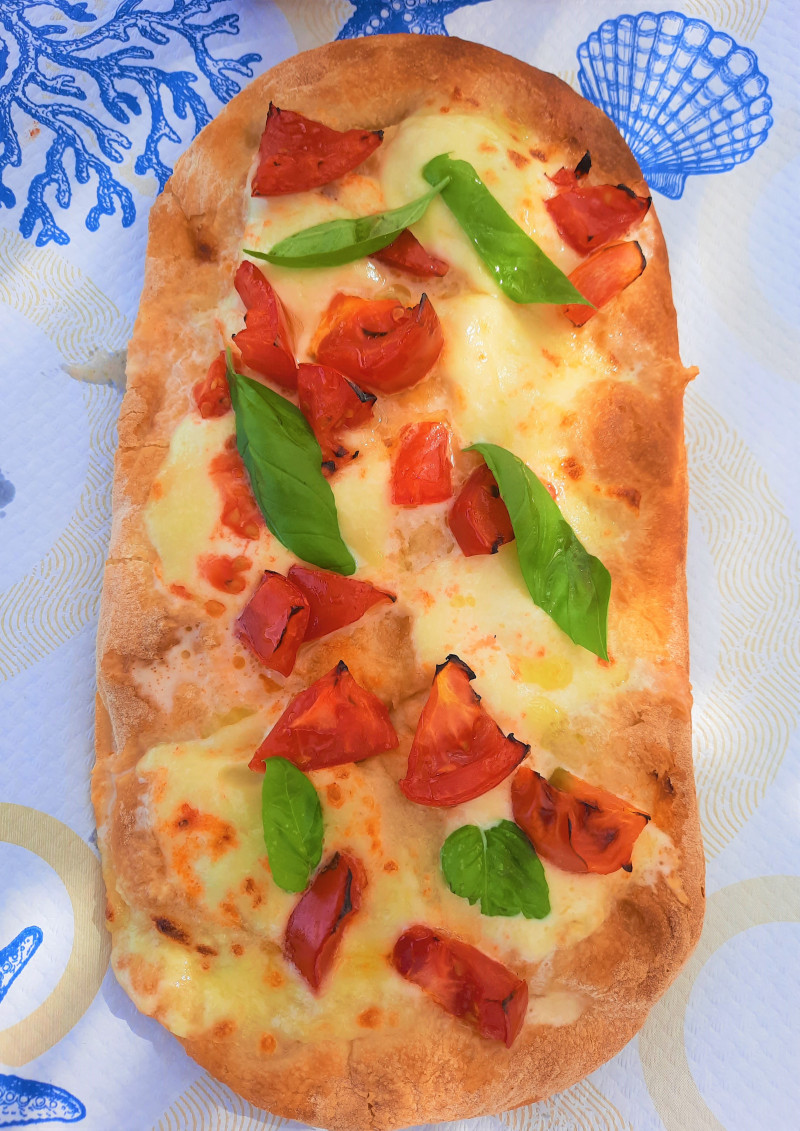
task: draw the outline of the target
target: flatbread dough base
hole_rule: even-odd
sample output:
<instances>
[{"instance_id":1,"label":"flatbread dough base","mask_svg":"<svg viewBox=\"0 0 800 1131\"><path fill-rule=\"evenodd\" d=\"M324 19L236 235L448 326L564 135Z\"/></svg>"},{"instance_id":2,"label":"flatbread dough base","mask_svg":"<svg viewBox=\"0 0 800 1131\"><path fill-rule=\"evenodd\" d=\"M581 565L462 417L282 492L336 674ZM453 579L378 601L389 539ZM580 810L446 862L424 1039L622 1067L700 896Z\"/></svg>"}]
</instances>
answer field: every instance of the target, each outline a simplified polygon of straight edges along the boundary
<instances>
[{"instance_id":1,"label":"flatbread dough base","mask_svg":"<svg viewBox=\"0 0 800 1131\"><path fill-rule=\"evenodd\" d=\"M589 1003L577 1022L561 1026L528 1026L511 1050L481 1038L443 1013L410 1039L371 1033L358 1040L282 1047L282 1053L257 1059L242 1038L205 1035L182 1042L194 1059L251 1101L281 1115L340 1131L383 1128L471 1116L526 1104L566 1088L613 1056L635 1033L690 953L699 935L703 911L703 858L692 775L685 577L687 493L682 406L687 373L680 364L666 253L659 234L659 250L638 284L616 302L617 355L635 355L648 370L648 387L596 389L573 439L577 450L602 479L645 484L656 495L650 547L612 571L646 651L654 640L675 664L674 696L632 697L618 716L595 725L592 740L619 765L620 781L648 782L655 822L671 836L680 853L680 874L619 901L601 929L577 945L555 953L546 965L547 987L584 993ZM506 115L578 158L589 147L598 178L647 191L635 161L612 123L561 81L483 46L443 37L388 36L330 44L282 63L240 93L190 146L151 212L144 291L129 354L128 385L120 417L111 547L106 572L98 642L97 764L93 784L106 881L112 895L116 875L141 850L131 811L120 803L128 773L145 750L165 735L193 734L204 697L179 702L168 720L137 692L132 670L162 655L177 640L182 618L158 591L153 572L154 553L141 523L141 512L176 425L189 409L189 391L218 349L216 312L231 290L244 220L245 183L270 99L340 128L381 128L398 122L439 93L470 108Z\"/></svg>"}]
</instances>

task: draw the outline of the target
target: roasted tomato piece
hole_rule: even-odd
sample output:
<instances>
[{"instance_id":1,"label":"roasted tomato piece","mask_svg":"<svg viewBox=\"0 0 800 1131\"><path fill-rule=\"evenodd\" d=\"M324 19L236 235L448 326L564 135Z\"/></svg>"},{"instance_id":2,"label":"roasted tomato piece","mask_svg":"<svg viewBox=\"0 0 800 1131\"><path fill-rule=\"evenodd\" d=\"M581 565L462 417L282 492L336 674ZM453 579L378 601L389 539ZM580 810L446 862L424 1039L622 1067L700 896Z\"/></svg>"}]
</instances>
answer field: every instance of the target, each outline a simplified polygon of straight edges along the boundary
<instances>
[{"instance_id":1,"label":"roasted tomato piece","mask_svg":"<svg viewBox=\"0 0 800 1131\"><path fill-rule=\"evenodd\" d=\"M424 422L406 425L400 433L399 444L392 468L391 491L393 503L411 507L445 501L452 496L452 459L450 451L450 435L447 426L438 422Z\"/></svg>"},{"instance_id":2,"label":"roasted tomato piece","mask_svg":"<svg viewBox=\"0 0 800 1131\"><path fill-rule=\"evenodd\" d=\"M243 261L237 269L234 282L238 293L246 307L245 328L233 336L245 365L264 377L287 389L295 390L297 383L297 367L294 356L294 343L286 312L277 294L262 272L249 261Z\"/></svg>"},{"instance_id":3,"label":"roasted tomato piece","mask_svg":"<svg viewBox=\"0 0 800 1131\"><path fill-rule=\"evenodd\" d=\"M409 229L405 229L395 240L380 251L372 253L372 258L417 277L443 277L449 269L449 264L426 251Z\"/></svg>"},{"instance_id":4,"label":"roasted tomato piece","mask_svg":"<svg viewBox=\"0 0 800 1131\"><path fill-rule=\"evenodd\" d=\"M205 378L196 384L193 389L193 396L199 412L204 419L222 416L231 410L231 400L227 377L225 353L221 352L211 365Z\"/></svg>"},{"instance_id":5,"label":"roasted tomato piece","mask_svg":"<svg viewBox=\"0 0 800 1131\"><path fill-rule=\"evenodd\" d=\"M359 385L378 393L394 393L415 385L425 377L435 363L443 346L443 336L439 320L427 296L422 295L419 305L405 309L400 302L392 299L371 300L338 293L328 307L319 331L316 355L319 362L337 369Z\"/></svg>"},{"instance_id":6,"label":"roasted tomato piece","mask_svg":"<svg viewBox=\"0 0 800 1131\"><path fill-rule=\"evenodd\" d=\"M448 807L474 799L496 786L523 760L530 748L510 734L507 738L482 705L480 698L469 684L476 674L457 656L451 655L437 668L431 693L419 720L409 755L407 775L399 784L406 797L417 803L431 806Z\"/></svg>"},{"instance_id":7,"label":"roasted tomato piece","mask_svg":"<svg viewBox=\"0 0 800 1131\"><path fill-rule=\"evenodd\" d=\"M641 275L646 265L646 260L638 241L610 244L596 251L577 267L569 276L570 282L597 308L601 308L618 295ZM591 307L577 303L564 305L563 309L568 319L576 326L581 326L597 312Z\"/></svg>"},{"instance_id":8,"label":"roasted tomato piece","mask_svg":"<svg viewBox=\"0 0 800 1131\"><path fill-rule=\"evenodd\" d=\"M450 1014L466 1020L476 1027L481 1036L503 1042L509 1048L523 1026L528 1004L528 984L503 965L472 946L423 925L415 925L405 931L396 942L392 956L392 963L401 976L419 986Z\"/></svg>"},{"instance_id":9,"label":"roasted tomato piece","mask_svg":"<svg viewBox=\"0 0 800 1131\"><path fill-rule=\"evenodd\" d=\"M331 472L350 454L340 441L341 432L360 425L370 419L376 398L373 394L364 392L335 369L328 366L304 363L299 365L297 373L297 388L300 408L309 423L322 450L323 466Z\"/></svg>"},{"instance_id":10,"label":"roasted tomato piece","mask_svg":"<svg viewBox=\"0 0 800 1131\"><path fill-rule=\"evenodd\" d=\"M330 969L349 920L360 908L362 890L366 885L366 872L355 857L337 852L315 876L310 886L300 898L289 918L284 943L284 952L313 990L317 991Z\"/></svg>"},{"instance_id":11,"label":"roasted tomato piece","mask_svg":"<svg viewBox=\"0 0 800 1131\"><path fill-rule=\"evenodd\" d=\"M528 767L521 767L512 783L512 805L515 822L522 828L541 857L569 872L609 874L622 867L629 871L633 845L650 818L609 792L590 785L562 769L555 771L549 781Z\"/></svg>"},{"instance_id":12,"label":"roasted tomato piece","mask_svg":"<svg viewBox=\"0 0 800 1131\"><path fill-rule=\"evenodd\" d=\"M583 185L579 183L580 163L573 174L562 168L551 180L563 190L544 202L563 240L580 254L586 255L613 240L620 240L633 226L644 218L651 204L651 197L640 197L625 185Z\"/></svg>"},{"instance_id":13,"label":"roasted tomato piece","mask_svg":"<svg viewBox=\"0 0 800 1131\"><path fill-rule=\"evenodd\" d=\"M267 117L259 148L259 164L251 185L252 196L271 196L304 191L325 185L357 167L381 144L383 132L357 129L338 131L293 111L282 110L270 103Z\"/></svg>"},{"instance_id":14,"label":"roasted tomato piece","mask_svg":"<svg viewBox=\"0 0 800 1131\"><path fill-rule=\"evenodd\" d=\"M500 495L499 487L489 467L484 463L472 472L456 498L448 516L448 523L452 532L465 556L471 556L496 553L503 544L514 540L514 534L508 510Z\"/></svg>"},{"instance_id":15,"label":"roasted tomato piece","mask_svg":"<svg viewBox=\"0 0 800 1131\"><path fill-rule=\"evenodd\" d=\"M359 620L369 608L382 601L394 602L396 598L393 594L380 590L369 583L330 572L301 565L293 565L288 572L288 579L304 594L309 606L309 618L305 636L306 641L319 638Z\"/></svg>"},{"instance_id":16,"label":"roasted tomato piece","mask_svg":"<svg viewBox=\"0 0 800 1131\"><path fill-rule=\"evenodd\" d=\"M251 560L245 556L231 557L227 555L211 555L200 558L199 563L199 572L214 587L224 593L235 594L243 592L247 584L245 574L252 564Z\"/></svg>"},{"instance_id":17,"label":"roasted tomato piece","mask_svg":"<svg viewBox=\"0 0 800 1131\"><path fill-rule=\"evenodd\" d=\"M281 303L275 291L261 270L251 260L243 260L239 265L235 274L234 281L235 288L247 310L260 309L267 310L274 313L276 320L282 319L286 322L286 315ZM288 335L288 325L286 331Z\"/></svg>"},{"instance_id":18,"label":"roasted tomato piece","mask_svg":"<svg viewBox=\"0 0 800 1131\"><path fill-rule=\"evenodd\" d=\"M220 517L222 524L241 537L253 540L258 538L263 519L251 490L244 464L235 446L235 439L232 439L233 446L211 460L210 473L222 495L223 501L222 513Z\"/></svg>"},{"instance_id":19,"label":"roasted tomato piece","mask_svg":"<svg viewBox=\"0 0 800 1131\"><path fill-rule=\"evenodd\" d=\"M574 188L581 179L588 174L591 168L591 156L588 150L578 163L573 170L563 167L555 174L549 178L553 184L555 184L561 188Z\"/></svg>"},{"instance_id":20,"label":"roasted tomato piece","mask_svg":"<svg viewBox=\"0 0 800 1131\"><path fill-rule=\"evenodd\" d=\"M299 647L304 639L309 617L309 607L305 596L289 581L277 572L265 571L258 587L236 622L234 631L237 637L248 646L265 667L287 677L294 667Z\"/></svg>"},{"instance_id":21,"label":"roasted tomato piece","mask_svg":"<svg viewBox=\"0 0 800 1131\"><path fill-rule=\"evenodd\" d=\"M385 706L378 698L355 681L344 662L340 661L331 671L294 697L256 752L249 764L251 769L263 770L266 758L284 756L303 771L318 769L362 760L372 755L398 747L399 741Z\"/></svg>"}]
</instances>

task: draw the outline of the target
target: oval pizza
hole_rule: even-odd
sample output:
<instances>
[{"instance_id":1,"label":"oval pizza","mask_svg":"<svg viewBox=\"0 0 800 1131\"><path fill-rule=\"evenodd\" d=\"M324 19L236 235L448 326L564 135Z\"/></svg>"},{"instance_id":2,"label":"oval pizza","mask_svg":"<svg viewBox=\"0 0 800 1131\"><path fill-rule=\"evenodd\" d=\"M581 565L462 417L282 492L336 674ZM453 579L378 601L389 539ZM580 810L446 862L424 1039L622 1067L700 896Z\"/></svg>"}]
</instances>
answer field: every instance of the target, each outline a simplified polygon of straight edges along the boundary
<instances>
[{"instance_id":1,"label":"oval pizza","mask_svg":"<svg viewBox=\"0 0 800 1131\"><path fill-rule=\"evenodd\" d=\"M393 1128L508 1109L564 1089L611 1057L635 1034L696 943L703 915L703 866L691 761L685 564L688 495L681 404L690 372L680 362L665 245L645 181L613 124L556 78L481 46L443 37L393 36L332 44L281 63L238 95L189 147L151 213L144 288L130 352L114 485L114 514L98 641L97 761L93 782L116 976L139 1009L168 1027L197 1061L244 1096L278 1114L332 1129Z\"/></svg>"}]
</instances>

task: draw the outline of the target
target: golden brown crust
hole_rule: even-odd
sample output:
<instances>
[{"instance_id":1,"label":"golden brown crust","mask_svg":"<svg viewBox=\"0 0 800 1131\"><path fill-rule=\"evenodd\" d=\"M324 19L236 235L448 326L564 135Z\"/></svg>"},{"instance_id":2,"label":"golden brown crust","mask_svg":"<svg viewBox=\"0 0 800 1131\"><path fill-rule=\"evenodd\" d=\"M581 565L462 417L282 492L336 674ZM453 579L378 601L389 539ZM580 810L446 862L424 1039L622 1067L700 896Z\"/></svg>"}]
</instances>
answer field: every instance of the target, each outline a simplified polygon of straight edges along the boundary
<instances>
[{"instance_id":1,"label":"golden brown crust","mask_svg":"<svg viewBox=\"0 0 800 1131\"><path fill-rule=\"evenodd\" d=\"M560 950L532 974L533 982L584 995L587 1008L571 1025L529 1025L511 1050L482 1039L432 1006L414 1039L375 1034L321 1046L285 1045L277 1055L257 1058L239 1035L211 1034L183 1040L190 1055L249 1099L282 1115L333 1129L384 1128L462 1117L522 1105L568 1086L616 1053L635 1032L685 960L699 935L703 908L703 863L691 765L685 584L686 478L681 402L687 375L679 360L666 254L654 216L655 255L639 286L622 296L617 313L619 361L635 360L647 373L638 385L592 386L581 412L564 427L569 450L600 484L642 511L635 560L623 569L619 608L634 619L644 655L669 661L675 692L652 703L646 694L617 697L612 711L585 718L598 762L613 751L604 783L624 794L631 780L648 793L655 822L671 836L680 853L680 874L619 901L601 929L571 948ZM282 63L249 86L202 133L183 157L151 213L145 284L129 357L127 390L120 419L112 536L99 629L97 759L93 790L110 893L128 862L149 852L135 822L136 787L126 775L142 752L164 733L164 718L136 687L132 668L162 655L190 621L156 592L153 552L139 515L177 423L187 411L190 390L218 348L216 312L231 287L242 228L246 178L270 99L340 128L390 126L437 96L507 115L577 160L588 147L600 178L645 189L635 161L612 123L559 80L479 45L448 38L392 36L331 44ZM184 707L171 725L196 731L207 705L199 700ZM650 589L625 582L638 571Z\"/></svg>"}]
</instances>

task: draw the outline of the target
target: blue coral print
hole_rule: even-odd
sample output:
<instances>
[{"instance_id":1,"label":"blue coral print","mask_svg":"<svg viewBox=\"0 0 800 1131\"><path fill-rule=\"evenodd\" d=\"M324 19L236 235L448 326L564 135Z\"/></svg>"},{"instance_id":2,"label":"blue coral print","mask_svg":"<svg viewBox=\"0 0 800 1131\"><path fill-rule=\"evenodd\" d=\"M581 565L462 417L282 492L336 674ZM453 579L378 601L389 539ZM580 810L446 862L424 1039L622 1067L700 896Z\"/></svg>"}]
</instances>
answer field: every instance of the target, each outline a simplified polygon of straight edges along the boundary
<instances>
[{"instance_id":1,"label":"blue coral print","mask_svg":"<svg viewBox=\"0 0 800 1131\"><path fill-rule=\"evenodd\" d=\"M10 987L28 963L40 946L44 935L38 926L31 926L20 932L7 946L0 950L0 1003L6 995Z\"/></svg>"},{"instance_id":2,"label":"blue coral print","mask_svg":"<svg viewBox=\"0 0 800 1131\"><path fill-rule=\"evenodd\" d=\"M84 1105L68 1091L48 1083L24 1079L17 1076L0 1074L0 1128L56 1121L75 1122L83 1119L87 1113ZM0 1002L43 942L43 933L38 926L31 926L20 932L0 953Z\"/></svg>"},{"instance_id":3,"label":"blue coral print","mask_svg":"<svg viewBox=\"0 0 800 1131\"><path fill-rule=\"evenodd\" d=\"M444 22L444 16L459 9L487 1L483 0L349 0L356 10L338 34L337 39L343 39L376 34L404 33L448 35Z\"/></svg>"},{"instance_id":4,"label":"blue coral print","mask_svg":"<svg viewBox=\"0 0 800 1131\"><path fill-rule=\"evenodd\" d=\"M204 75L215 97L224 104L241 88L237 76L251 76L259 55L250 53L236 58L214 58L206 42L213 36L238 34L238 16L229 12L203 19L230 0L175 0L150 6L143 0L123 0L101 20L87 9L89 3L64 0L1 0L0 5L0 207L12 209L17 205L16 195L4 180L8 170L22 165L21 126L46 133L49 141L42 168L31 178L19 226L24 237L36 234L37 245L69 243L69 235L58 225L51 204L53 197L60 209L70 208L74 182L82 186L94 178L97 196L85 219L87 229L97 231L101 218L119 212L123 226L132 225L136 214L132 192L111 170L123 162L132 144L124 129L135 116L148 115L149 129L143 150L136 155L134 169L139 176L154 174L161 189L172 170L160 151L164 142L184 142L173 120L189 121L193 137L213 116L196 85L198 76L193 71L165 69L157 64L155 48L189 48L197 71Z\"/></svg>"},{"instance_id":5,"label":"blue coral print","mask_svg":"<svg viewBox=\"0 0 800 1131\"><path fill-rule=\"evenodd\" d=\"M643 12L606 21L578 47L579 83L583 95L602 109L616 123L638 161L650 187L675 200L683 194L687 176L723 172L747 160L766 139L772 122L768 80L759 69L756 55L704 21L671 11L658 14Z\"/></svg>"}]
</instances>

